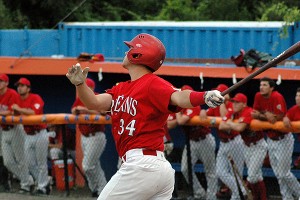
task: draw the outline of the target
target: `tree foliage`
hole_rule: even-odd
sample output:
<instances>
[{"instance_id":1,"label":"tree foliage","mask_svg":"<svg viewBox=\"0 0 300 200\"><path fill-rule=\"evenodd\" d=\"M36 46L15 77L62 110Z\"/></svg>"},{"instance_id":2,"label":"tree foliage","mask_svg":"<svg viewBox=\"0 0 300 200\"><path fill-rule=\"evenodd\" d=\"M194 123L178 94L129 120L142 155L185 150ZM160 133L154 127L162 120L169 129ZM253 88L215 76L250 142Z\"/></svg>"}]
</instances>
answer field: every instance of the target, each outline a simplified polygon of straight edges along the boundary
<instances>
[{"instance_id":1,"label":"tree foliage","mask_svg":"<svg viewBox=\"0 0 300 200\"><path fill-rule=\"evenodd\" d=\"M285 0L284 3L279 0L267 0L263 1L257 0L221 0L217 1L211 0L163 0L159 1L155 0L99 0L40 0L0 0L0 13L1 19L0 24L0 28L4 29L19 28L27 27L32 29L37 28L54 28L61 20L68 21L132 21L155 20L192 21L244 21L267 20L271 21L276 20L291 22L299 20L299 13L300 1L289 0Z\"/></svg>"}]
</instances>

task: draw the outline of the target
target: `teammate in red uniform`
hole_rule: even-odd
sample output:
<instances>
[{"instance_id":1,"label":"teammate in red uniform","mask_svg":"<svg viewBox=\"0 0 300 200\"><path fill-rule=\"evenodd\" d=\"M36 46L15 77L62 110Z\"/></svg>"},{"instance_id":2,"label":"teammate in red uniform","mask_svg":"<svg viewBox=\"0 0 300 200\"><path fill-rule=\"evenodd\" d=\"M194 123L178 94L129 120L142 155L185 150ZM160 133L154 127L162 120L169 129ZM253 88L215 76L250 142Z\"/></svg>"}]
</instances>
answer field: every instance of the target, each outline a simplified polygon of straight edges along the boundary
<instances>
[{"instance_id":1,"label":"teammate in red uniform","mask_svg":"<svg viewBox=\"0 0 300 200\"><path fill-rule=\"evenodd\" d=\"M206 110L203 110L203 108L200 112L200 118L204 119L208 116L220 117L224 117L227 113L227 112L232 111L232 101L231 103L229 94L227 94L224 96L225 100L223 104L222 104L218 107L214 108L210 108ZM220 189L217 193L217 197L220 198L225 198L230 196L230 190L227 185L224 185L220 180ZM226 91L224 90L228 89L228 86L224 84L219 84L215 89L221 92ZM224 136L224 133L218 129L217 130L217 134L219 138ZM211 123L212 126L215 126L216 121L212 120ZM222 167L222 163L218 164L217 160L216 162L216 166Z\"/></svg>"},{"instance_id":2,"label":"teammate in red uniform","mask_svg":"<svg viewBox=\"0 0 300 200\"><path fill-rule=\"evenodd\" d=\"M22 130L24 126L20 125L1 125L2 129L2 149L4 164L20 181L21 190L30 190L30 185L34 184L32 179L26 171L27 166L25 165L24 156L24 135ZM9 77L5 74L0 74L0 115L4 116L13 114L12 105L20 103L19 96L16 91L12 89L7 87L9 82ZM3 176L4 182L6 182L5 189L9 190L10 186L7 183L7 173Z\"/></svg>"},{"instance_id":3,"label":"teammate in red uniform","mask_svg":"<svg viewBox=\"0 0 300 200\"><path fill-rule=\"evenodd\" d=\"M178 111L179 107L184 108L191 108L205 103L213 107L220 105L225 100L218 90L203 92L199 92L187 90L180 91L175 88L168 82L153 74L162 64L165 58L165 48L161 41L149 34L142 33L138 35L130 41L125 43L130 49L126 53L122 64L124 68L128 70L131 79L130 81L122 82L110 89L104 94L95 95L86 85L85 81L89 68L82 70L79 63L69 69L66 75L76 87L79 96L83 103L90 109L101 111L111 111L112 125L112 133L114 138L117 151L123 162L120 168L107 184L98 198L98 200L108 199L112 200L117 199L170 199L174 186L174 171L169 162L165 159L163 151L164 147L163 138L165 134L164 126L165 126L169 113Z\"/></svg>"},{"instance_id":4,"label":"teammate in red uniform","mask_svg":"<svg viewBox=\"0 0 300 200\"><path fill-rule=\"evenodd\" d=\"M81 145L83 153L82 167L88 181L88 185L92 193L92 197L98 197L103 189L107 182L105 175L100 163L100 158L105 148L107 142L106 137L104 132L105 126L101 124L79 124L79 129L81 133ZM73 105L71 110L72 114L100 114L99 111L91 110L85 107L81 100L77 97ZM94 92L95 87L95 83L91 78L87 78L85 82L88 87Z\"/></svg>"},{"instance_id":5,"label":"teammate in red uniform","mask_svg":"<svg viewBox=\"0 0 300 200\"><path fill-rule=\"evenodd\" d=\"M25 157L26 163L30 172L37 183L36 195L49 195L50 191L50 185L48 175L48 168L47 161L48 147L49 141L47 132L46 128L46 124L40 124L38 125L24 125L25 137L25 143L24 147ZM21 104L20 105L14 104L12 107L15 113L23 115L34 115L43 114L44 102L41 97L37 94L31 93L31 84L29 80L25 78L20 78L16 83L18 94L19 92Z\"/></svg>"},{"instance_id":6,"label":"teammate in red uniform","mask_svg":"<svg viewBox=\"0 0 300 200\"><path fill-rule=\"evenodd\" d=\"M285 127L290 128L291 128L291 121L300 121L300 88L297 88L295 99L296 105L292 106L287 112L285 117L283 118L283 122L285 126Z\"/></svg>"},{"instance_id":7,"label":"teammate in red uniform","mask_svg":"<svg viewBox=\"0 0 300 200\"><path fill-rule=\"evenodd\" d=\"M299 183L296 178L291 172L291 168L292 156L294 144L294 136L290 133L285 133L273 130L268 130L264 131L267 135L267 140L270 163L276 177L277 177L280 188L280 190L283 200L293 199L294 194L298 199L300 196L300 187ZM282 95L278 92L274 91L275 87L275 83L271 78L265 77L260 80L260 90L255 96L252 115L253 118L272 123L282 120L286 113L286 104L284 99Z\"/></svg>"},{"instance_id":8,"label":"teammate in red uniform","mask_svg":"<svg viewBox=\"0 0 300 200\"><path fill-rule=\"evenodd\" d=\"M246 164L248 168L248 175L247 179L249 183L250 188L252 192L254 200L267 200L266 192L266 188L263 179L262 172L261 167L262 169L263 162L267 152L267 145L264 139L263 132L256 132L252 131L249 127L252 120L251 113L253 109L247 106L247 97L241 93L237 93L231 100L233 103L233 111L228 112L225 118L224 117L225 121L220 123L220 129L226 131L239 132L246 146L245 149L245 158Z\"/></svg>"},{"instance_id":9,"label":"teammate in red uniform","mask_svg":"<svg viewBox=\"0 0 300 200\"><path fill-rule=\"evenodd\" d=\"M193 179L193 190L195 198L207 199L211 200L216 198L217 189L216 166L215 154L216 144L215 139L212 135L209 127L199 126L184 126L182 127L190 141L191 163L193 167L199 159L201 160L204 166L207 183L207 191L204 190L197 177L195 173L192 173ZM176 120L179 125L185 125L189 120L195 116L199 116L201 108L198 106L193 108L185 108L180 112L176 113ZM189 182L188 171L188 165L187 146L185 146L182 156L181 165L181 169L184 176L187 182ZM180 90L193 90L192 86L184 85Z\"/></svg>"}]
</instances>

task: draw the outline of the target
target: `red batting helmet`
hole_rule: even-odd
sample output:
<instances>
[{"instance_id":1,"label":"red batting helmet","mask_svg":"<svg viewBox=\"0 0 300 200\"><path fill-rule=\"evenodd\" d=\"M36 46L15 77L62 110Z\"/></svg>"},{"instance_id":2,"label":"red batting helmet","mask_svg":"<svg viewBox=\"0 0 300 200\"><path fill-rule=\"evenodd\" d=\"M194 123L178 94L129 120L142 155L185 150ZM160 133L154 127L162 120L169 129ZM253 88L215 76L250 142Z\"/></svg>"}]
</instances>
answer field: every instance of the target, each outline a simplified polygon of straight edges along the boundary
<instances>
[{"instance_id":1,"label":"red batting helmet","mask_svg":"<svg viewBox=\"0 0 300 200\"><path fill-rule=\"evenodd\" d=\"M127 54L128 59L130 63L135 64L139 64L147 66L153 70L154 71L158 70L164 61L166 53L165 47L164 46L162 42L157 38L149 34L143 33L142 33L133 38L131 41L124 41L124 42L130 49Z\"/></svg>"}]
</instances>

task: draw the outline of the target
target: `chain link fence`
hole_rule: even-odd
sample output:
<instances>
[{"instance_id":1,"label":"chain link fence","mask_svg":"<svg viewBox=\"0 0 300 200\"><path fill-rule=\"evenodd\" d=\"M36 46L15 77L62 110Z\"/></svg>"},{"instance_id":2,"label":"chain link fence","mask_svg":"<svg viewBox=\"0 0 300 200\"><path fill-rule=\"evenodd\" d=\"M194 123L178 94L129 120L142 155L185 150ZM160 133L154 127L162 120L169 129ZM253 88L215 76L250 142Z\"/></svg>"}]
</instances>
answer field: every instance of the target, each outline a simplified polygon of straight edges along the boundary
<instances>
[{"instance_id":1,"label":"chain link fence","mask_svg":"<svg viewBox=\"0 0 300 200\"><path fill-rule=\"evenodd\" d=\"M63 197L76 198L97 198L99 192L96 188L104 187L109 178L100 158L104 150L110 146L114 148L112 138L108 137L110 133L109 127L103 132L83 136L74 124L47 124L46 128L35 132L31 134L25 133L23 125L1 125L1 146L0 173L1 179L0 192L4 199L10 199L21 193L20 190L29 186L29 193L33 200L38 188L51 188L50 195L58 199ZM166 155L176 172L173 199L210 199L209 194L216 193L217 199L230 199L232 192L225 179L234 171L229 158L220 156L225 152L230 152L238 171L243 178L237 182L234 176L230 179L244 188L242 192L246 194L246 190L249 186L247 179L249 172L246 164L244 151L247 147L243 144L241 138L226 142L219 140L216 127L211 129L211 133L202 138L190 138L183 127L178 127L170 131L174 149ZM278 169L289 167L293 176L300 179L299 158L300 151L297 134L280 139L290 141L289 149L279 148L283 161L277 160ZM282 199L278 182L270 163L270 154L263 155L262 174L268 199ZM110 157L116 162L110 162L108 167L117 169L118 158ZM87 167L85 158L93 163L91 168L97 168L96 172ZM94 142L88 142L83 146L85 138ZM90 175L96 177L96 181L87 177ZM93 148L98 149L96 153L90 152ZM266 141L270 152L270 141ZM89 158L84 156L87 151ZM235 158L244 156L241 160ZM239 168L239 162L244 162ZM290 170L285 168L283 172Z\"/></svg>"}]
</instances>

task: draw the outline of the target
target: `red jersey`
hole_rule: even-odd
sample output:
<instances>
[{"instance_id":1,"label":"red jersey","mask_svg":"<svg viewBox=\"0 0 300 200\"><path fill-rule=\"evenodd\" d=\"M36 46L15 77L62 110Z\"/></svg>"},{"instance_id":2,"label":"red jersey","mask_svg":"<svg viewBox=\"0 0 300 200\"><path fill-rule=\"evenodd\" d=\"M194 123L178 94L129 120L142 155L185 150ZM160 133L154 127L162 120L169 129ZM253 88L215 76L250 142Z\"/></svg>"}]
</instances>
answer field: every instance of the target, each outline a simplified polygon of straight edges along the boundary
<instances>
[{"instance_id":1,"label":"red jersey","mask_svg":"<svg viewBox=\"0 0 300 200\"><path fill-rule=\"evenodd\" d=\"M265 112L268 111L278 115L279 114L285 114L287 110L285 101L283 97L279 92L275 91L274 91L270 94L272 95L268 98L263 97L260 93L261 92L257 92L254 99L253 109L257 110L261 112Z\"/></svg>"},{"instance_id":2,"label":"red jersey","mask_svg":"<svg viewBox=\"0 0 300 200\"><path fill-rule=\"evenodd\" d=\"M268 111L276 115L285 114L287 110L286 105L286 103L283 97L279 92L275 91L274 91L270 94L272 95L268 98L263 97L260 93L261 92L257 92L255 96L254 101L253 109L257 110L261 112L265 112ZM284 134L286 133L281 133L277 131L273 130L267 130L266 132L269 138L277 137L278 135L279 134Z\"/></svg>"},{"instance_id":3,"label":"red jersey","mask_svg":"<svg viewBox=\"0 0 300 200\"><path fill-rule=\"evenodd\" d=\"M121 157L129 150L139 148L145 148L151 150L155 150L164 151L164 143L163 138L165 134L164 126L165 126L169 113L178 111L176 106L169 106L171 95L177 90L170 83L153 74L147 74L134 81L129 81L120 83L107 91L107 93L112 95L111 118L112 116L112 132L115 142L116 148L120 157Z\"/></svg>"},{"instance_id":4,"label":"red jersey","mask_svg":"<svg viewBox=\"0 0 300 200\"><path fill-rule=\"evenodd\" d=\"M220 112L220 108L218 107L214 108L210 108L206 110L208 111L206 112L208 116L212 116L219 117L221 116ZM230 101L226 103L226 107L228 111L232 111L232 101L231 103Z\"/></svg>"},{"instance_id":5,"label":"red jersey","mask_svg":"<svg viewBox=\"0 0 300 200\"><path fill-rule=\"evenodd\" d=\"M228 112L225 118L224 117L224 121L225 121L229 120L227 119L238 120L238 123L246 123L248 126L244 131L240 133L242 138L246 144L254 143L260 140L264 137L263 132L260 131L256 132L251 130L250 127L249 127L252 120L251 111L252 113L252 108L248 107L246 107L239 113L235 113L232 111ZM239 133L240 132L232 131L230 132L234 132L234 135L238 135Z\"/></svg>"},{"instance_id":6,"label":"red jersey","mask_svg":"<svg viewBox=\"0 0 300 200\"><path fill-rule=\"evenodd\" d=\"M79 127L78 125L80 132L84 135L88 135L90 133L100 132L104 132L105 130L105 125L103 124L79 124ZM77 106L85 106L79 98L76 98L76 99L73 105L72 104L72 108L76 107ZM97 94L96 92L95 94Z\"/></svg>"},{"instance_id":7,"label":"red jersey","mask_svg":"<svg viewBox=\"0 0 300 200\"><path fill-rule=\"evenodd\" d=\"M207 115L210 116L220 117L221 116L220 112L220 108L218 107L214 108L209 108L207 111ZM218 137L223 139L232 138L233 136L227 134L229 133L222 131L221 132L218 128L217 131ZM226 107L228 112L232 112L233 110L233 106L232 102L228 101L226 104Z\"/></svg>"},{"instance_id":8,"label":"red jersey","mask_svg":"<svg viewBox=\"0 0 300 200\"><path fill-rule=\"evenodd\" d=\"M202 126L183 126L183 128L186 134L188 134L190 139L193 140L198 140L201 138L205 138L206 135L210 133L210 129L208 127ZM200 106L196 106L198 107L190 108L186 108L181 111L183 115L185 115L189 117L190 119L194 117L195 116L199 116L201 108Z\"/></svg>"},{"instance_id":9,"label":"red jersey","mask_svg":"<svg viewBox=\"0 0 300 200\"><path fill-rule=\"evenodd\" d=\"M66 142L67 140L66 146L68 150L75 150L76 138L75 134L71 129L66 126L65 125L66 137ZM52 144L61 144L63 143L62 132L62 128L61 128L63 125L58 128L56 128L55 132L56 134L54 138L50 137L49 138L49 142Z\"/></svg>"},{"instance_id":10,"label":"red jersey","mask_svg":"<svg viewBox=\"0 0 300 200\"><path fill-rule=\"evenodd\" d=\"M41 97L37 94L30 93L28 97L25 99L21 99L20 97L20 107L23 108L28 108L33 110L35 114L36 115L43 114L44 102ZM48 126L45 124L40 124L38 125L24 125L24 129L26 133L31 133L35 131L38 131L42 129L44 129Z\"/></svg>"},{"instance_id":11,"label":"red jersey","mask_svg":"<svg viewBox=\"0 0 300 200\"><path fill-rule=\"evenodd\" d=\"M7 90L4 94L0 95L0 111L12 111L11 105L12 106L14 104L20 104L19 97L18 93L14 90L10 88L7 88ZM1 127L5 128L6 127L10 125L1 124Z\"/></svg>"},{"instance_id":12,"label":"red jersey","mask_svg":"<svg viewBox=\"0 0 300 200\"><path fill-rule=\"evenodd\" d=\"M295 105L289 109L286 114L287 117L292 121L300 121L300 107L297 105Z\"/></svg>"}]
</instances>

